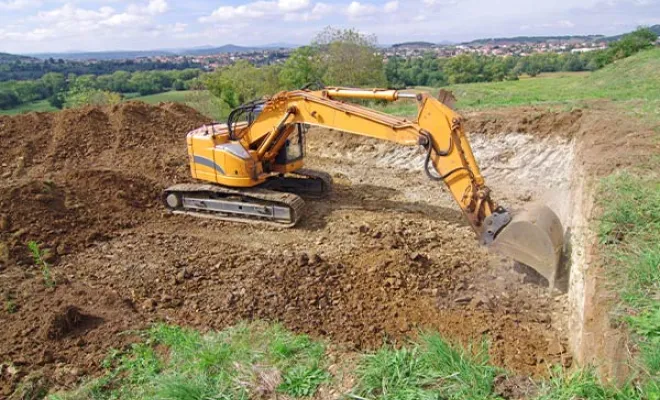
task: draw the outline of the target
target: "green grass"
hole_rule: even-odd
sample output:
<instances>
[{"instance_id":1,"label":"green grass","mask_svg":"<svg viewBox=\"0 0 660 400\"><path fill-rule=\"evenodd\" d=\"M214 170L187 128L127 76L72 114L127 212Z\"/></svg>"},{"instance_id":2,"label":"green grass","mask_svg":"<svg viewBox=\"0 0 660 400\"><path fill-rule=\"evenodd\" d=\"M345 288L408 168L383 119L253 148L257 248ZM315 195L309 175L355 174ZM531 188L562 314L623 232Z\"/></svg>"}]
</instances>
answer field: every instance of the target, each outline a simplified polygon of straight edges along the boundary
<instances>
[{"instance_id":1,"label":"green grass","mask_svg":"<svg viewBox=\"0 0 660 400\"><path fill-rule=\"evenodd\" d=\"M27 245L30 252L33 258L34 264L39 267L43 277L44 283L47 287L54 287L56 284L55 280L53 279L50 267L45 260L45 258L47 251L42 251L39 244L34 241L30 241Z\"/></svg>"},{"instance_id":2,"label":"green grass","mask_svg":"<svg viewBox=\"0 0 660 400\"><path fill-rule=\"evenodd\" d=\"M660 162L654 160L651 165L643 169L639 173L623 172L608 177L601 182L598 199L603 211L598 223L598 233L600 241L600 252L604 259L606 268L619 295L621 303L618 312L619 316L626 322L637 337L643 363L649 375L654 379L660 379L660 181L656 172L660 166Z\"/></svg>"},{"instance_id":3,"label":"green grass","mask_svg":"<svg viewBox=\"0 0 660 400\"><path fill-rule=\"evenodd\" d=\"M131 100L137 100L142 101L149 104L156 104L162 102L173 102L184 103L188 102L190 97L195 91L169 91L167 92L143 96L125 96Z\"/></svg>"},{"instance_id":4,"label":"green grass","mask_svg":"<svg viewBox=\"0 0 660 400\"><path fill-rule=\"evenodd\" d=\"M47 112L58 111L55 107L51 106L47 100L41 100L35 102L23 104L15 108L7 110L0 110L0 115L13 115L31 112Z\"/></svg>"},{"instance_id":5,"label":"green grass","mask_svg":"<svg viewBox=\"0 0 660 400\"><path fill-rule=\"evenodd\" d=\"M353 394L361 398L402 400L429 399L480 399L495 398L493 392L493 380L500 371L489 364L487 348L484 344L473 352L468 349L450 345L436 334L423 335L419 342L400 349L384 348L373 354L365 356L356 372L359 382Z\"/></svg>"},{"instance_id":6,"label":"green grass","mask_svg":"<svg viewBox=\"0 0 660 400\"><path fill-rule=\"evenodd\" d=\"M313 396L321 384L328 381L330 376L326 369L324 344L303 335L294 335L278 325L255 322L240 325L218 332L201 333L194 330L160 324L141 334L145 342L132 345L127 351L112 351L103 363L107 371L104 376L88 382L75 391L50 395L52 400L113 399L143 399L147 398L166 399L246 399L281 393L291 397Z\"/></svg>"}]
</instances>

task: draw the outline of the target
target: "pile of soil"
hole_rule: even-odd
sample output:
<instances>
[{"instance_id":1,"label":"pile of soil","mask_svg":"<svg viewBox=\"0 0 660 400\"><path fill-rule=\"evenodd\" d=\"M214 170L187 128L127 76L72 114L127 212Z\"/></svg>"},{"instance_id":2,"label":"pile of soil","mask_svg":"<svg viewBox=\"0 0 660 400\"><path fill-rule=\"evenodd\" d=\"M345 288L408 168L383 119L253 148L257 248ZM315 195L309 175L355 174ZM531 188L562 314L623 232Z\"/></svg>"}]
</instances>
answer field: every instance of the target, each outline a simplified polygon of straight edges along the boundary
<instances>
[{"instance_id":1,"label":"pile of soil","mask_svg":"<svg viewBox=\"0 0 660 400\"><path fill-rule=\"evenodd\" d=\"M307 165L332 172L337 185L329 199L307 201L307 213L297 228L286 230L202 220L167 214L158 203L161 189L168 185L189 180L185 140L186 132L210 121L185 105L128 103L115 106L0 118L0 291L4 301L0 339L0 359L12 362L12 367L1 368L0 397L8 394L29 374L40 373L52 387L71 387L84 375L98 375L107 349L123 347L136 339L118 332L143 328L155 320L205 329L221 329L244 319L277 320L292 330L327 338L349 350L372 350L385 343L402 344L422 330L433 329L462 344L488 339L493 363L525 375L546 374L551 363L569 364L562 327L562 305L540 286L525 284L509 263L482 250L449 197L418 173L374 164L367 155L360 163L310 155ZM53 289L45 286L39 267L34 266L26 245L31 239L41 244L57 284ZM338 136L324 141L310 136L309 148L317 148L321 142L342 149Z\"/></svg>"}]
</instances>

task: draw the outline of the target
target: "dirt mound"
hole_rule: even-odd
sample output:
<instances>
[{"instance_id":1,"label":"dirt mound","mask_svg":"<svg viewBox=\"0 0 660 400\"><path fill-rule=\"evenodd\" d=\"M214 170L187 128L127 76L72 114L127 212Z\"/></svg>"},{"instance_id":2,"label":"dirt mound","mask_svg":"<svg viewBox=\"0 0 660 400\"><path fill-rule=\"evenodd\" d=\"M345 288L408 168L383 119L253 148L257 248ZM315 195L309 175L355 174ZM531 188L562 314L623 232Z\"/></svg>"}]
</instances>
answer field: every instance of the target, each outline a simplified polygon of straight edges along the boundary
<instances>
[{"instance_id":1,"label":"dirt mound","mask_svg":"<svg viewBox=\"0 0 660 400\"><path fill-rule=\"evenodd\" d=\"M99 240L107 240L116 230L133 227L146 217L145 210L152 208L158 201L159 190L166 185L188 179L188 170L185 145L185 132L207 122L207 118L184 106L167 104L157 107L135 102L128 102L117 106L102 108L91 107L57 113L34 113L13 117L0 117L0 161L4 178L0 193L0 218L4 221L0 234L0 246L8 251L10 259L27 262L29 258L24 246L27 241L34 240L43 244L54 258Z\"/></svg>"},{"instance_id":2,"label":"dirt mound","mask_svg":"<svg viewBox=\"0 0 660 400\"><path fill-rule=\"evenodd\" d=\"M89 107L57 113L34 113L13 117L0 117L0 135L2 142L0 149L0 162L4 178L40 177L62 172L70 172L86 168L102 169L103 168L138 172L162 183L187 175L185 133L211 120L189 108L181 105L164 104L158 107L139 102L129 102L110 107Z\"/></svg>"},{"instance_id":3,"label":"dirt mound","mask_svg":"<svg viewBox=\"0 0 660 400\"><path fill-rule=\"evenodd\" d=\"M0 217L4 222L0 235L0 241L9 249L9 258L23 264L32 262L26 246L27 241L37 241L47 253L46 260L53 263L61 256L77 250L96 241L109 239L117 231L135 226L149 217L148 212L158 204L158 185L142 177L131 176L108 170L91 170L87 169L69 174L57 174L50 180L29 180L4 189L0 194L0 206L3 211Z\"/></svg>"}]
</instances>

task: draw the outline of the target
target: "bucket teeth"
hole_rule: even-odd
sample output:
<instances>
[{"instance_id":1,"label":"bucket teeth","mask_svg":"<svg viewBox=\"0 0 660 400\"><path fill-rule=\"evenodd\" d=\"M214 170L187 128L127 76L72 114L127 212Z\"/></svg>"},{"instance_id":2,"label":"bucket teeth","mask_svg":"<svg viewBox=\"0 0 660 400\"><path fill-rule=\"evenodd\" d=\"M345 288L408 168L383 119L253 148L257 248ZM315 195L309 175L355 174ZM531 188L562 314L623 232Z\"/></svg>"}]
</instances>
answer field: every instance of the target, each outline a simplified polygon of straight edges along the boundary
<instances>
[{"instance_id":1,"label":"bucket teeth","mask_svg":"<svg viewBox=\"0 0 660 400\"><path fill-rule=\"evenodd\" d=\"M521 213L514 215L511 220L497 235L495 239L488 247L493 250L528 266L535 270L547 280L551 288L554 286L559 270L563 247L563 227L557 215L547 206L534 206Z\"/></svg>"}]
</instances>

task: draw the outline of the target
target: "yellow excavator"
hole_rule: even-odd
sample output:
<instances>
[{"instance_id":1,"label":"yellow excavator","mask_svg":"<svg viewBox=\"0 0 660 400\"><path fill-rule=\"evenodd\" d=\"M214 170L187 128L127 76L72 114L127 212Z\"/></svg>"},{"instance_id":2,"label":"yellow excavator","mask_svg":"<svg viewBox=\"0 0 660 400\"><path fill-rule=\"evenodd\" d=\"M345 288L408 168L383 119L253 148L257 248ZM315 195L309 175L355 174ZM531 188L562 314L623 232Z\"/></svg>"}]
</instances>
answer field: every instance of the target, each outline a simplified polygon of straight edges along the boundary
<instances>
[{"instance_id":1,"label":"yellow excavator","mask_svg":"<svg viewBox=\"0 0 660 400\"><path fill-rule=\"evenodd\" d=\"M331 190L331 179L328 174L303 168L305 152L305 135L309 126L318 126L389 141L403 145L423 147L426 153L423 171L433 181L443 181L446 185L482 244L533 268L553 284L557 273L563 245L563 230L558 217L546 206L535 207L514 215L494 202L482 176L464 131L462 117L429 94L380 89L358 89L334 87L322 87L315 90L305 89L281 92L271 97L245 104L232 111L226 124L207 124L187 134L187 146L192 177L203 182L178 184L166 189L163 194L164 205L173 212L239 222L264 223L287 227L295 226L302 214L304 202L301 196L322 196ZM400 99L413 99L418 105L417 119L413 120L396 117L356 104L355 100L396 101Z\"/></svg>"}]
</instances>

